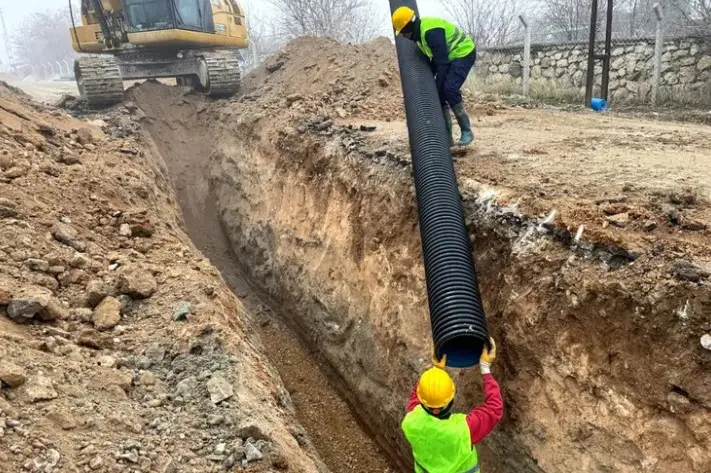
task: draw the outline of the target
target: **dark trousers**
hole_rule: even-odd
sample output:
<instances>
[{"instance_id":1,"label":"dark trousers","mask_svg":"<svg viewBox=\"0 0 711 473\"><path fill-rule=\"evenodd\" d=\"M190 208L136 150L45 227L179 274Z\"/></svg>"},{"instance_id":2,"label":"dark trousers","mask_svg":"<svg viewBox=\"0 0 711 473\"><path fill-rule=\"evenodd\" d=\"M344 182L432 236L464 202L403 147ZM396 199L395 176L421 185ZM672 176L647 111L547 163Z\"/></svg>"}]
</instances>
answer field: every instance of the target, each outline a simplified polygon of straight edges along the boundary
<instances>
[{"instance_id":1,"label":"dark trousers","mask_svg":"<svg viewBox=\"0 0 711 473\"><path fill-rule=\"evenodd\" d=\"M462 102L461 89L469 74L475 64L477 55L475 50L466 57L452 61L446 75L444 85L444 97L440 97L443 106L446 104L453 108Z\"/></svg>"}]
</instances>

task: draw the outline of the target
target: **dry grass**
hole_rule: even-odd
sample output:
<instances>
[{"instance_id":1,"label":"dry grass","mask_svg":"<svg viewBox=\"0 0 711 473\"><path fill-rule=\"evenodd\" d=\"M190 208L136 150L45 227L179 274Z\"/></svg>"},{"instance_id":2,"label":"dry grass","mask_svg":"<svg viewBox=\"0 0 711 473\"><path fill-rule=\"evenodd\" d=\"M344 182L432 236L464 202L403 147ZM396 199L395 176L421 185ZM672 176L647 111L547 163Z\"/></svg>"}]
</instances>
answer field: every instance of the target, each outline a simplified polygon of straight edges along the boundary
<instances>
[{"instance_id":1,"label":"dry grass","mask_svg":"<svg viewBox=\"0 0 711 473\"><path fill-rule=\"evenodd\" d=\"M585 94L583 89L573 86L567 86L555 83L545 80L537 80L535 79L531 81L530 94L531 99L546 103L561 104L579 104L583 103ZM465 84L464 88L472 93L486 93L501 96L521 96L523 92L520 80L507 75L504 79L495 81L488 81L475 76L471 76Z\"/></svg>"},{"instance_id":2,"label":"dry grass","mask_svg":"<svg viewBox=\"0 0 711 473\"><path fill-rule=\"evenodd\" d=\"M553 82L543 79L532 79L529 95L531 99L545 103L556 104L584 104L585 88ZM669 87L661 87L657 106L703 108L711 106L711 81L707 81L700 86L695 87L687 86L681 86L673 89ZM522 96L522 89L521 80L507 75L502 79L494 81L471 75L463 87L471 93L481 93L504 97L509 96ZM623 97L615 92L611 93L611 102L622 105L649 105L651 101L651 85L642 83L637 94L628 94ZM596 86L597 91L600 86Z\"/></svg>"}]
</instances>

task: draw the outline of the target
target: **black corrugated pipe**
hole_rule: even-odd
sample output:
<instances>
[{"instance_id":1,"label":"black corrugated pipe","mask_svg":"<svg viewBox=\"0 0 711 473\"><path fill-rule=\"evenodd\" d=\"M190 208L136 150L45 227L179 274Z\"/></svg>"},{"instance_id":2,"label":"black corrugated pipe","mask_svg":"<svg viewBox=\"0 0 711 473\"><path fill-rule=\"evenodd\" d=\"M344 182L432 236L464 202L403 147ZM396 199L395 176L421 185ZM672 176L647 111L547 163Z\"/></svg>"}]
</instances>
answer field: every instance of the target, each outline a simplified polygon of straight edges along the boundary
<instances>
[{"instance_id":1,"label":"black corrugated pipe","mask_svg":"<svg viewBox=\"0 0 711 473\"><path fill-rule=\"evenodd\" d=\"M447 366L459 368L477 365L483 348L488 342L488 329L478 286L470 242L464 219L463 210L447 136L444 119L431 69L414 43L398 36L396 43L406 114L417 198L433 340L437 357L447 356ZM418 12L416 0L390 0L391 12L401 6L407 6Z\"/></svg>"}]
</instances>

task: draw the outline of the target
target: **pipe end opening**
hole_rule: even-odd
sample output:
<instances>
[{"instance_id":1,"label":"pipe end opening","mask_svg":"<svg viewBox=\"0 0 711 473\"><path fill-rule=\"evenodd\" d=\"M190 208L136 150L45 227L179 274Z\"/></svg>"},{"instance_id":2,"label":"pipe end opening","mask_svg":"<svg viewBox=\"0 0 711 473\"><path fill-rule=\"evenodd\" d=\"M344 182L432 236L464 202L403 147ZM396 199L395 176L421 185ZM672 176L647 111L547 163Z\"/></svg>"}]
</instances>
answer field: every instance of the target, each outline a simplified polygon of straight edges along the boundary
<instances>
[{"instance_id":1,"label":"pipe end opening","mask_svg":"<svg viewBox=\"0 0 711 473\"><path fill-rule=\"evenodd\" d=\"M475 366L479 364L480 358L483 351L484 342L477 337L469 335L457 336L450 339L441 344L438 350L439 356L447 355L447 366L454 368L467 368Z\"/></svg>"}]
</instances>

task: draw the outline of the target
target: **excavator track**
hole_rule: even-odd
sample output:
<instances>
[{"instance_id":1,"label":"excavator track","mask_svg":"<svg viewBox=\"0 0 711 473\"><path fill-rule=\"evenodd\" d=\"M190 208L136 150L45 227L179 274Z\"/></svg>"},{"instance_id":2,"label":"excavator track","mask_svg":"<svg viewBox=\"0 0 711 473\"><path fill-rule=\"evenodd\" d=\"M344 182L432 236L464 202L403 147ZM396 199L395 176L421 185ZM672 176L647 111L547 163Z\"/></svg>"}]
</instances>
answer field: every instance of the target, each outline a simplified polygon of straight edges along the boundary
<instances>
[{"instance_id":1,"label":"excavator track","mask_svg":"<svg viewBox=\"0 0 711 473\"><path fill-rule=\"evenodd\" d=\"M239 90L241 86L241 73L238 60L234 54L219 52L205 54L204 58L207 68L209 84L207 90L208 95L218 97L230 96L236 94Z\"/></svg>"},{"instance_id":2,"label":"excavator track","mask_svg":"<svg viewBox=\"0 0 711 473\"><path fill-rule=\"evenodd\" d=\"M119 67L114 57L110 56L95 56L91 57L82 57L76 60L74 64L75 75L78 88L82 98L86 100L89 106L106 106L120 103L124 97L123 83Z\"/></svg>"}]
</instances>

